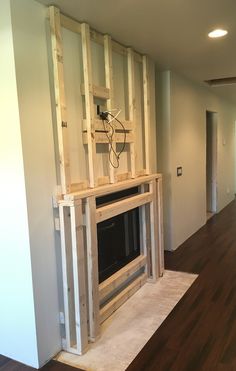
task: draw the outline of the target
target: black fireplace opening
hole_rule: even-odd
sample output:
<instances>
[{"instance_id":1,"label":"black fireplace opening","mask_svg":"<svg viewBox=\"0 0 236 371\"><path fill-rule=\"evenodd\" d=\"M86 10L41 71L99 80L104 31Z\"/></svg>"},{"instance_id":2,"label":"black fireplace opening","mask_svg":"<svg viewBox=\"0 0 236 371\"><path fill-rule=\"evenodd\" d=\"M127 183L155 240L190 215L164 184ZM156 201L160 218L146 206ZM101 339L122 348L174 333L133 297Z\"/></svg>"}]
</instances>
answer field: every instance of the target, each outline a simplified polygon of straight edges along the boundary
<instances>
[{"instance_id":1,"label":"black fireplace opening","mask_svg":"<svg viewBox=\"0 0 236 371\"><path fill-rule=\"evenodd\" d=\"M97 224L98 249L99 284L105 280L138 256L140 255L140 233L139 208L135 208L104 221ZM132 195L138 194L138 186L127 190L100 197L97 200L97 206L99 206L128 197Z\"/></svg>"}]
</instances>

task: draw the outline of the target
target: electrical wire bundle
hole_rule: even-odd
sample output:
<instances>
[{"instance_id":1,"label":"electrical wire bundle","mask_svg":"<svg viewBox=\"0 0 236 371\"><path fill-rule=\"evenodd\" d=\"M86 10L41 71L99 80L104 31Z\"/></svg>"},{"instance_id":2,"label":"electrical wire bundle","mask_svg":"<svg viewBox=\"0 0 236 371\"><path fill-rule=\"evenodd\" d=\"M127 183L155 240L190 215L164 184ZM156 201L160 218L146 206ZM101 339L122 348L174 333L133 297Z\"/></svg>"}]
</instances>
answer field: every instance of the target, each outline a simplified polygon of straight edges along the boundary
<instances>
[{"instance_id":1,"label":"electrical wire bundle","mask_svg":"<svg viewBox=\"0 0 236 371\"><path fill-rule=\"evenodd\" d=\"M100 117L102 120L104 128L104 130L108 139L109 145L109 161L112 167L114 168L118 168L119 166L120 156L123 151L124 151L126 143L126 131L124 126L121 121L117 118L121 111L120 111L115 115L114 116L110 111L100 112ZM117 153L116 154L116 150L113 145L113 138L116 130L113 125L114 121L118 122L121 127L121 129L124 134L124 139L121 150ZM114 153L116 161L116 164L113 163L111 159L111 155L112 151ZM108 118L110 115L110 119Z\"/></svg>"}]
</instances>

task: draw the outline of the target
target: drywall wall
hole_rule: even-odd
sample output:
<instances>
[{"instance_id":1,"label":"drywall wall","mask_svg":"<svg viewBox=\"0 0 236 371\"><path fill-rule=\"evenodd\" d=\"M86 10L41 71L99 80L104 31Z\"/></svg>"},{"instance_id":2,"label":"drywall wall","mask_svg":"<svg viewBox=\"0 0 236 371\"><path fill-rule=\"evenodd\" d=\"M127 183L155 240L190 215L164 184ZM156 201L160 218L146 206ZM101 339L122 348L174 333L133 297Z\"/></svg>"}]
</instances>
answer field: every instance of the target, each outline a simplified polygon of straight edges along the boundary
<instances>
[{"instance_id":1,"label":"drywall wall","mask_svg":"<svg viewBox=\"0 0 236 371\"><path fill-rule=\"evenodd\" d=\"M4 355L30 365L38 367L38 357L35 318L29 238L28 231L28 221L24 174L19 111L17 94L11 18L10 7L10 0L1 0L0 5L0 82L0 101L1 121L0 150L0 174L1 180L0 184L1 200L0 233L0 295L1 299L0 310L0 354Z\"/></svg>"},{"instance_id":2,"label":"drywall wall","mask_svg":"<svg viewBox=\"0 0 236 371\"><path fill-rule=\"evenodd\" d=\"M157 78L157 98L163 99L168 91L170 104L160 106L158 129L163 132L164 140L158 139L158 169L163 170L164 176L164 182L166 182L164 211L165 215L165 248L171 250L175 249L206 223L206 111L218 112L217 139L217 211L222 210L234 197L234 124L236 116L236 109L232 104L218 97L208 89L191 82L175 73L166 72L169 78L164 79L163 74L159 74L159 80L165 81L159 87ZM182 177L177 177L176 170L178 166L182 166L183 172ZM168 150L164 147L166 142Z\"/></svg>"},{"instance_id":3,"label":"drywall wall","mask_svg":"<svg viewBox=\"0 0 236 371\"><path fill-rule=\"evenodd\" d=\"M47 40L47 8L33 0L11 0L15 60L22 142L28 214L29 233L31 253L32 274L34 294L34 299L37 333L38 355L39 366L41 366L61 349L61 344L59 320L59 312L55 238L52 199L57 184L56 179L52 117L49 80Z\"/></svg>"}]
</instances>

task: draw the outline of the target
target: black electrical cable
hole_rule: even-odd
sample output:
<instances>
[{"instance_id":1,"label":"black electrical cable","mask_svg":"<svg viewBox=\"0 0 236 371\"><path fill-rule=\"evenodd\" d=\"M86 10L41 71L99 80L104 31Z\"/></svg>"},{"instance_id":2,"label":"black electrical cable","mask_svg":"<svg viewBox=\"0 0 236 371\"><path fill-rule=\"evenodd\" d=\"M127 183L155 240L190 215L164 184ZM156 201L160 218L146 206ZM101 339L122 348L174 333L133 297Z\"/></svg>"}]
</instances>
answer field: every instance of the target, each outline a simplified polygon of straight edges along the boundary
<instances>
[{"instance_id":1,"label":"black electrical cable","mask_svg":"<svg viewBox=\"0 0 236 371\"><path fill-rule=\"evenodd\" d=\"M121 125L124 135L124 141L121 149L119 153L117 154L113 146L113 140L114 133L115 131L113 126L107 118L107 117L105 118L106 122L110 127L112 131L110 136L109 137L108 132L105 126L105 122L103 118L102 119L104 130L108 139L109 145L110 145L109 156L109 161L111 165L115 168L118 168L119 166L119 159L122 152L124 151L126 143L126 131L124 126L120 120L119 120L113 115L109 112L106 112L107 115L109 115ZM116 162L117 160L117 165L114 164L111 160L111 152L113 152L115 156Z\"/></svg>"},{"instance_id":2,"label":"black electrical cable","mask_svg":"<svg viewBox=\"0 0 236 371\"><path fill-rule=\"evenodd\" d=\"M107 123L110 127L112 131L111 135L109 137L108 132L105 126L105 121L102 119L103 124L105 133L108 139L109 145L110 145L109 156L109 161L112 166L112 167L117 168L119 167L119 158L118 158L115 150L113 146L113 142L114 130L113 126L111 125L107 119L106 120L106 125ZM115 156L116 162L117 160L117 165L114 164L111 159L111 152L113 152Z\"/></svg>"}]
</instances>

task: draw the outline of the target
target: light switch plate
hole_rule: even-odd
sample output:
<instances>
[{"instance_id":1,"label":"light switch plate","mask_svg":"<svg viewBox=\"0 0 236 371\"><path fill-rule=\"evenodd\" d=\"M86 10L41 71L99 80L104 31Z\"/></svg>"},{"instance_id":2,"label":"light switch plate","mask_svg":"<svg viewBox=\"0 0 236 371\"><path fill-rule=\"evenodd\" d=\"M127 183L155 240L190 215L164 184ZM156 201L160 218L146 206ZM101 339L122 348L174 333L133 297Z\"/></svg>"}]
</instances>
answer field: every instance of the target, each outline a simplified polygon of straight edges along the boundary
<instances>
[{"instance_id":1,"label":"light switch plate","mask_svg":"<svg viewBox=\"0 0 236 371\"><path fill-rule=\"evenodd\" d=\"M177 176L182 176L182 167L177 167Z\"/></svg>"}]
</instances>

